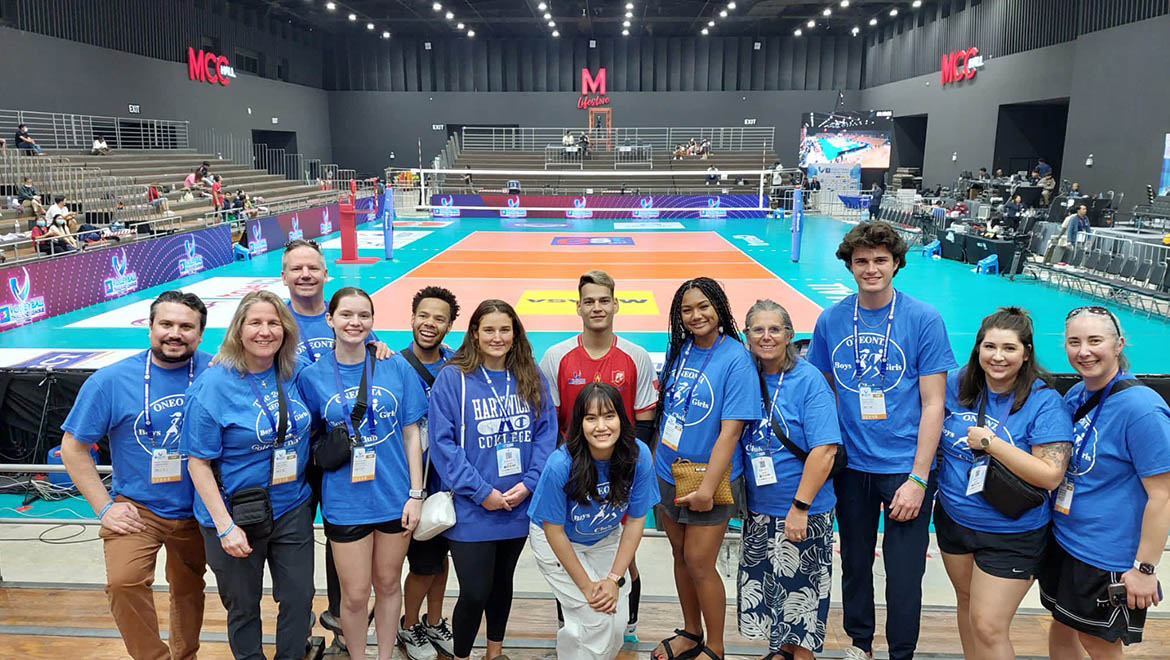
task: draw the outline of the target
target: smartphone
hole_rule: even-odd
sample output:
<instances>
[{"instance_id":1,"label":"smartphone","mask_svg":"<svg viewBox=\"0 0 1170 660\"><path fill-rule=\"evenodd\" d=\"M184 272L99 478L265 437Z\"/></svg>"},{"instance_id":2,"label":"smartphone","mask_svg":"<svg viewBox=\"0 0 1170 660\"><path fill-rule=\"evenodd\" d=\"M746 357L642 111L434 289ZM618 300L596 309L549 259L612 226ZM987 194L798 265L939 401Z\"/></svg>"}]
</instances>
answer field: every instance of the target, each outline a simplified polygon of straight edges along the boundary
<instances>
[{"instance_id":1,"label":"smartphone","mask_svg":"<svg viewBox=\"0 0 1170 660\"><path fill-rule=\"evenodd\" d=\"M1124 583L1119 582L1108 585L1107 593L1110 604L1115 607L1127 607L1127 589Z\"/></svg>"}]
</instances>

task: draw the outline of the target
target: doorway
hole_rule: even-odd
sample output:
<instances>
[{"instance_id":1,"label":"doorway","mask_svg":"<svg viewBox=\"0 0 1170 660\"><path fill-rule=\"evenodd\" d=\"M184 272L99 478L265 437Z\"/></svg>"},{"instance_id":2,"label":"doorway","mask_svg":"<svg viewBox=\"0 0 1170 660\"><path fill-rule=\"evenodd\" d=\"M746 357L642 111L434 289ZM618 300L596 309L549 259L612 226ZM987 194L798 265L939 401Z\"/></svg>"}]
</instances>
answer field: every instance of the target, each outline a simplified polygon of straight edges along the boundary
<instances>
[{"instance_id":1,"label":"doorway","mask_svg":"<svg viewBox=\"0 0 1170 660\"><path fill-rule=\"evenodd\" d=\"M290 131L252 130L252 139L254 144L261 144L265 145L270 149L283 149L286 154L298 153L296 132Z\"/></svg>"},{"instance_id":2,"label":"doorway","mask_svg":"<svg viewBox=\"0 0 1170 660\"><path fill-rule=\"evenodd\" d=\"M899 168L913 168L918 170L920 175L923 166L928 123L928 115L912 115L914 116L894 117L893 122L893 130L891 156L891 169L895 171Z\"/></svg>"},{"instance_id":3,"label":"doorway","mask_svg":"<svg viewBox=\"0 0 1170 660\"><path fill-rule=\"evenodd\" d=\"M1017 172L1032 172L1041 157L1052 167L1054 176L1059 180L1065 142L1069 105L1069 100L1065 98L1037 102L1000 105L997 129L992 171L1002 168L1007 175Z\"/></svg>"}]
</instances>

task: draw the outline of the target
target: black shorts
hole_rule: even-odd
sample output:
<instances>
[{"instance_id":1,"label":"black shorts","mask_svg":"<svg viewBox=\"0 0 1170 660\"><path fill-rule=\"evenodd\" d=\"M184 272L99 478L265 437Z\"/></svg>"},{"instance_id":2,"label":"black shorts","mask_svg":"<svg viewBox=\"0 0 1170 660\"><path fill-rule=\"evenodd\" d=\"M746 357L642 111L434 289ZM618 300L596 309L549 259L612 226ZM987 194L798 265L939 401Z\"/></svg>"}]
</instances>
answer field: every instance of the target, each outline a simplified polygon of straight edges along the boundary
<instances>
[{"instance_id":1,"label":"black shorts","mask_svg":"<svg viewBox=\"0 0 1170 660\"><path fill-rule=\"evenodd\" d=\"M1047 556L1039 577L1040 596L1043 606L1051 612L1055 620L1077 631L1112 642L1119 639L1126 645L1141 642L1147 610L1110 606L1107 593L1108 585L1120 582L1121 572L1106 571L1086 563L1071 555L1050 535Z\"/></svg>"},{"instance_id":2,"label":"black shorts","mask_svg":"<svg viewBox=\"0 0 1170 660\"><path fill-rule=\"evenodd\" d=\"M954 520L946 513L940 498L935 506L933 520L939 549L944 553L956 555L972 554L979 569L992 576L1008 579L1031 579L1039 575L1045 560L1045 552L1049 534L1047 526L1026 532L1010 533L985 532L969 528Z\"/></svg>"},{"instance_id":3,"label":"black shorts","mask_svg":"<svg viewBox=\"0 0 1170 660\"><path fill-rule=\"evenodd\" d=\"M657 478L660 494L660 501L657 509L673 521L685 525L712 526L725 524L733 518L743 518L746 505L746 494L744 476L741 475L730 483L734 504L726 505L713 505L711 510L703 512L694 512L687 508L677 506L674 502L676 495L676 485L666 481L660 477Z\"/></svg>"},{"instance_id":4,"label":"black shorts","mask_svg":"<svg viewBox=\"0 0 1170 660\"><path fill-rule=\"evenodd\" d=\"M441 574L449 551L449 543L447 538L441 534L424 541L420 541L416 539L411 539L407 552L409 572L418 575L428 576Z\"/></svg>"},{"instance_id":5,"label":"black shorts","mask_svg":"<svg viewBox=\"0 0 1170 660\"><path fill-rule=\"evenodd\" d=\"M324 532L327 539L338 543L347 543L361 540L375 531L391 534L402 534L405 530L400 519L377 523L354 525L335 525L323 519Z\"/></svg>"}]
</instances>

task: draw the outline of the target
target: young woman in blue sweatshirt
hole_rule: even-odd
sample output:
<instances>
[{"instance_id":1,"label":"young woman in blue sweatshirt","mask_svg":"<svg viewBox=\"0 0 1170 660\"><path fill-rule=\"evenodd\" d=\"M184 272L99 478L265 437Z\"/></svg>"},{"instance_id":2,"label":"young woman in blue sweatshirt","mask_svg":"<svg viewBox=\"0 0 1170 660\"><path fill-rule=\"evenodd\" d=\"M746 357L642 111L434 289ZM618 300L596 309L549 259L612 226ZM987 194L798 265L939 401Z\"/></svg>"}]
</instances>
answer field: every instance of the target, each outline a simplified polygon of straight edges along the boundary
<instances>
[{"instance_id":1,"label":"young woman in blue sweatshirt","mask_svg":"<svg viewBox=\"0 0 1170 660\"><path fill-rule=\"evenodd\" d=\"M453 616L455 660L467 660L486 611L487 660L500 656L511 604L514 569L528 534L528 504L546 460L556 444L557 428L555 407L519 318L511 305L501 300L486 300L473 312L462 345L440 371L431 390L428 431L434 467L453 494L457 523L445 533L461 589Z\"/></svg>"}]
</instances>

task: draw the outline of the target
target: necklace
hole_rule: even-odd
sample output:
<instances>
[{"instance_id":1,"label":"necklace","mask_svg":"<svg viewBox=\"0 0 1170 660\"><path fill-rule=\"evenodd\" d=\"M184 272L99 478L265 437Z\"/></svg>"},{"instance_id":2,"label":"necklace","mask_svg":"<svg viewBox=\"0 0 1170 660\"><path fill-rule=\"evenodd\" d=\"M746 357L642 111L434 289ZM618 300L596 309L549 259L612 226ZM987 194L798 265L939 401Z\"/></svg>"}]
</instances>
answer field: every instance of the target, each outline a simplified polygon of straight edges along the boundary
<instances>
[{"instance_id":1,"label":"necklace","mask_svg":"<svg viewBox=\"0 0 1170 660\"><path fill-rule=\"evenodd\" d=\"M891 309L887 309L886 314L879 320L872 324L865 321L863 316L859 316L859 321L864 327L871 328L875 328L880 326L886 323L889 318L890 313Z\"/></svg>"}]
</instances>

